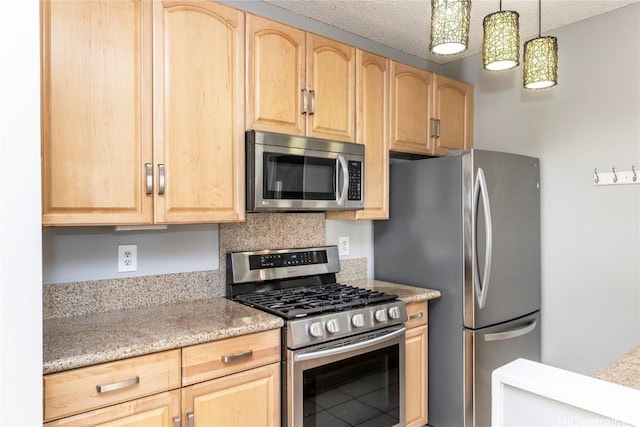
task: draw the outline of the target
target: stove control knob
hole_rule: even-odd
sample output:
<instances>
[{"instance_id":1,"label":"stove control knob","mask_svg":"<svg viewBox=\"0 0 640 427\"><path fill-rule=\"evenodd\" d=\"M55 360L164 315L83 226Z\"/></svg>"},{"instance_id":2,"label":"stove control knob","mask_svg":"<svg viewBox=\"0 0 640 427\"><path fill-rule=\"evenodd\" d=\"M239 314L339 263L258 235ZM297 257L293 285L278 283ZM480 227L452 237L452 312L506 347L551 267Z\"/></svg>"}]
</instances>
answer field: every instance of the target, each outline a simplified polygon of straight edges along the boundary
<instances>
[{"instance_id":1,"label":"stove control knob","mask_svg":"<svg viewBox=\"0 0 640 427\"><path fill-rule=\"evenodd\" d=\"M364 315L361 313L357 314L355 314L352 318L352 325L357 328L362 327L363 327L365 323L364 320Z\"/></svg>"},{"instance_id":2,"label":"stove control knob","mask_svg":"<svg viewBox=\"0 0 640 427\"><path fill-rule=\"evenodd\" d=\"M339 323L337 319L330 319L326 324L326 328L328 332L334 334L340 331L340 328Z\"/></svg>"},{"instance_id":3,"label":"stove control knob","mask_svg":"<svg viewBox=\"0 0 640 427\"><path fill-rule=\"evenodd\" d=\"M385 309L380 309L375 312L375 319L379 322L385 322L388 320L387 315L387 313Z\"/></svg>"},{"instance_id":4,"label":"stove control knob","mask_svg":"<svg viewBox=\"0 0 640 427\"><path fill-rule=\"evenodd\" d=\"M400 311L398 307L396 306L389 308L388 313L388 314L391 319L399 319L400 317Z\"/></svg>"},{"instance_id":5,"label":"stove control knob","mask_svg":"<svg viewBox=\"0 0 640 427\"><path fill-rule=\"evenodd\" d=\"M309 333L314 337L320 337L323 335L323 331L321 322L314 322L309 325Z\"/></svg>"}]
</instances>

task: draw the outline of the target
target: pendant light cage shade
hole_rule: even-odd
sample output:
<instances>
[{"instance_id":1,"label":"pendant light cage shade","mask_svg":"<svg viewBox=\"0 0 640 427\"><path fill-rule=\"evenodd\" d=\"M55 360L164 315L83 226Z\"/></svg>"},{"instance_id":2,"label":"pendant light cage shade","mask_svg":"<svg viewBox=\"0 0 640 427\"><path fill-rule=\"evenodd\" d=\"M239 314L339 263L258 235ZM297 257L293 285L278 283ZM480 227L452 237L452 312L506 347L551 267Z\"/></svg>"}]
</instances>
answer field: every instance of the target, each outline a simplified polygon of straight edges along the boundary
<instances>
[{"instance_id":1,"label":"pendant light cage shade","mask_svg":"<svg viewBox=\"0 0 640 427\"><path fill-rule=\"evenodd\" d=\"M446 55L451 55L463 52L467 49L468 44L471 0L432 0L431 32L430 51L435 54Z\"/></svg>"},{"instance_id":2,"label":"pendant light cage shade","mask_svg":"<svg viewBox=\"0 0 640 427\"><path fill-rule=\"evenodd\" d=\"M494 71L510 69L519 65L520 36L519 35L519 14L514 11L500 11L486 16L483 21L483 65L486 70Z\"/></svg>"},{"instance_id":3,"label":"pendant light cage shade","mask_svg":"<svg viewBox=\"0 0 640 427\"><path fill-rule=\"evenodd\" d=\"M545 37L538 37L526 42L524 46L523 87L527 89L542 89L551 87L557 85L558 52L557 39L554 37L547 36Z\"/></svg>"}]
</instances>

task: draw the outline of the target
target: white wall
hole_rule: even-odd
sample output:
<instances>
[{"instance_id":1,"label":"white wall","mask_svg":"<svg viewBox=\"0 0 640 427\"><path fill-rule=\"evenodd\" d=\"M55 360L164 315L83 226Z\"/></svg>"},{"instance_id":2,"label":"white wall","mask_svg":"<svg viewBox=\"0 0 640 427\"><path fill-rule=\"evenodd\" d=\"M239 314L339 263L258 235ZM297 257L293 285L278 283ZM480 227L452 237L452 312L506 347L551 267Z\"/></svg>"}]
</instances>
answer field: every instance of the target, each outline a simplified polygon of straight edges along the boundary
<instances>
[{"instance_id":1,"label":"white wall","mask_svg":"<svg viewBox=\"0 0 640 427\"><path fill-rule=\"evenodd\" d=\"M215 270L219 268L218 241L218 224L196 224L190 225L169 226L166 230L116 232L114 227L46 227L42 229L43 241L43 284L49 284L141 276L198 271ZM117 247L122 244L137 244L137 271L121 273L117 272Z\"/></svg>"},{"instance_id":2,"label":"white wall","mask_svg":"<svg viewBox=\"0 0 640 427\"><path fill-rule=\"evenodd\" d=\"M0 285L0 424L8 426L34 426L42 423L42 318L40 209L39 35L39 5L37 1L4 3L0 19Z\"/></svg>"},{"instance_id":3,"label":"white wall","mask_svg":"<svg viewBox=\"0 0 640 427\"><path fill-rule=\"evenodd\" d=\"M640 169L640 5L636 4L550 32L559 39L559 86L541 91L522 90L522 65L515 70L495 73L482 70L481 57L477 55L445 66L443 72L475 85L475 147L512 152L535 156L541 159L542 285L542 356L545 363L581 373L592 373L640 344L640 185L595 187L591 181L594 168L603 171Z\"/></svg>"}]
</instances>

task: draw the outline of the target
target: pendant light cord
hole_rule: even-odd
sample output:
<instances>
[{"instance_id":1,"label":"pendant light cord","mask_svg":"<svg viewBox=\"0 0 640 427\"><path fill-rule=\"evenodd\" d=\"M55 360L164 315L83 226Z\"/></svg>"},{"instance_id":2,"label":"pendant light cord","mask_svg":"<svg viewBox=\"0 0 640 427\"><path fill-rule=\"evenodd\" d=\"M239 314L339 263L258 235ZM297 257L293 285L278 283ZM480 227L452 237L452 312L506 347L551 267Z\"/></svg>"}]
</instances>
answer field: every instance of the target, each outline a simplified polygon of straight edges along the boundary
<instances>
[{"instance_id":1,"label":"pendant light cord","mask_svg":"<svg viewBox=\"0 0 640 427\"><path fill-rule=\"evenodd\" d=\"M539 0L539 37L541 37L541 0Z\"/></svg>"}]
</instances>

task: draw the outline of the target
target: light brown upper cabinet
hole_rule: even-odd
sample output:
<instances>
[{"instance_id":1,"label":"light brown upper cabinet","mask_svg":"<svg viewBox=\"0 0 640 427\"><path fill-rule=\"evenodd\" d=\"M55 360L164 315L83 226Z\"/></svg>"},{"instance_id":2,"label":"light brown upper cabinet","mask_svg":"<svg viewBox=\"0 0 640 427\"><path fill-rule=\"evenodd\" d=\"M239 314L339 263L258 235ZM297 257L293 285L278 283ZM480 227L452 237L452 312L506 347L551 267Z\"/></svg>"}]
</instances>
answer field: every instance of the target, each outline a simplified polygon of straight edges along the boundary
<instances>
[{"instance_id":1,"label":"light brown upper cabinet","mask_svg":"<svg viewBox=\"0 0 640 427\"><path fill-rule=\"evenodd\" d=\"M247 74L247 99L246 118L247 128L351 142L355 142L355 87L356 49L351 46L260 17L247 14L248 67Z\"/></svg>"},{"instance_id":2,"label":"light brown upper cabinet","mask_svg":"<svg viewBox=\"0 0 640 427\"><path fill-rule=\"evenodd\" d=\"M356 77L356 142L365 145L365 206L363 210L353 211L332 211L326 213L326 218L331 219L365 220L389 218L388 198L389 184L389 101L390 63L389 59L358 49L356 55L357 60Z\"/></svg>"},{"instance_id":3,"label":"light brown upper cabinet","mask_svg":"<svg viewBox=\"0 0 640 427\"><path fill-rule=\"evenodd\" d=\"M43 225L100 225L242 221L244 216L244 13L212 2L188 1L119 1L45 2L41 4L42 52L42 133Z\"/></svg>"},{"instance_id":4,"label":"light brown upper cabinet","mask_svg":"<svg viewBox=\"0 0 640 427\"><path fill-rule=\"evenodd\" d=\"M435 155L445 155L448 150L473 148L473 86L414 67L391 60L391 151L395 152L430 156Z\"/></svg>"},{"instance_id":5,"label":"light brown upper cabinet","mask_svg":"<svg viewBox=\"0 0 640 427\"><path fill-rule=\"evenodd\" d=\"M427 71L391 60L391 138L390 147L391 151L415 154L428 155L432 152L431 129L431 119L433 88L433 74Z\"/></svg>"},{"instance_id":6,"label":"light brown upper cabinet","mask_svg":"<svg viewBox=\"0 0 640 427\"><path fill-rule=\"evenodd\" d=\"M473 86L444 76L434 75L434 92L433 115L437 127L434 138L433 155L445 155L448 150L458 150L469 149L473 147L473 119L474 91Z\"/></svg>"}]
</instances>

